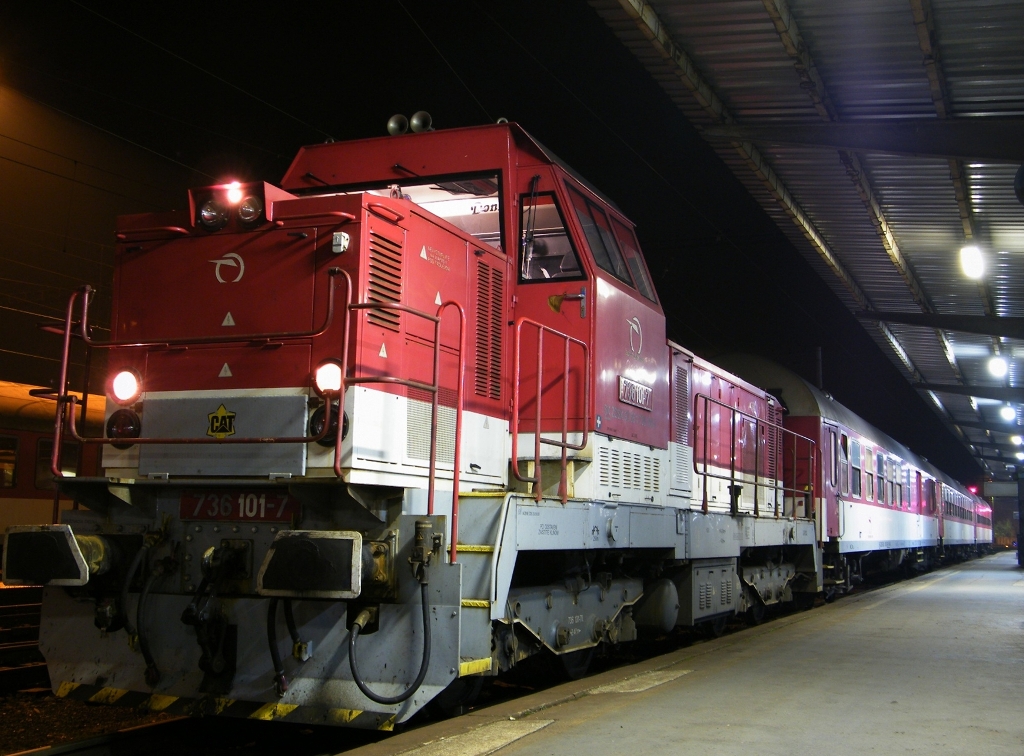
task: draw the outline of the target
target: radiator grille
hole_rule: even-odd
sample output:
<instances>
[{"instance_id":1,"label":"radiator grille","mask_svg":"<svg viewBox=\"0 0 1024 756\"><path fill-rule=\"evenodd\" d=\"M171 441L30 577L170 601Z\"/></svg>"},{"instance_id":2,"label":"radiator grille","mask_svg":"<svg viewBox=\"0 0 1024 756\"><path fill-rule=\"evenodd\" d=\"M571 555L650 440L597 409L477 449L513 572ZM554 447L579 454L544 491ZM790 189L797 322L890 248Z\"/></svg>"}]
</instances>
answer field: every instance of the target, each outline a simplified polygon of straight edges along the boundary
<instances>
[{"instance_id":1,"label":"radiator grille","mask_svg":"<svg viewBox=\"0 0 1024 756\"><path fill-rule=\"evenodd\" d=\"M721 586L721 606L728 606L732 604L732 600L733 584L731 580L727 579L722 581Z\"/></svg>"},{"instance_id":2,"label":"radiator grille","mask_svg":"<svg viewBox=\"0 0 1024 756\"><path fill-rule=\"evenodd\" d=\"M699 610L705 610L709 608L711 604L711 597L710 584L702 582L703 583L699 583Z\"/></svg>"},{"instance_id":3,"label":"radiator grille","mask_svg":"<svg viewBox=\"0 0 1024 756\"><path fill-rule=\"evenodd\" d=\"M403 270L402 243L394 241L375 232L371 231L369 235L369 271L366 302L386 302L397 303L401 301ZM391 310L373 309L367 311L367 319L369 323L394 331L399 331L400 313Z\"/></svg>"},{"instance_id":4,"label":"radiator grille","mask_svg":"<svg viewBox=\"0 0 1024 756\"><path fill-rule=\"evenodd\" d=\"M674 372L673 398L674 402L673 411L673 439L676 443L684 445L688 444L689 438L689 419L688 415L689 403L689 390L688 371L684 366L676 365Z\"/></svg>"},{"instance_id":5,"label":"radiator grille","mask_svg":"<svg viewBox=\"0 0 1024 756\"><path fill-rule=\"evenodd\" d=\"M661 492L661 480L660 459L645 455L602 446L598 448L598 480L601 487L616 488L649 492Z\"/></svg>"},{"instance_id":6,"label":"radiator grille","mask_svg":"<svg viewBox=\"0 0 1024 756\"><path fill-rule=\"evenodd\" d=\"M501 393L502 319L503 295L503 275L501 271L490 266L481 260L477 262L476 348L475 394L500 401Z\"/></svg>"},{"instance_id":7,"label":"radiator grille","mask_svg":"<svg viewBox=\"0 0 1024 756\"><path fill-rule=\"evenodd\" d=\"M771 479L778 479L778 464L779 458L782 452L782 433L781 428L775 427L769 427L767 430L767 453L768 457L767 462L767 476ZM771 422L777 426L781 426L782 420L782 412L781 407L775 406L769 406L769 415Z\"/></svg>"},{"instance_id":8,"label":"radiator grille","mask_svg":"<svg viewBox=\"0 0 1024 756\"><path fill-rule=\"evenodd\" d=\"M409 458L429 462L430 454L431 399L417 399L410 396L407 406L407 438L406 453ZM456 391L442 387L439 392L437 451L437 461L441 463L452 464L454 460L455 430L456 413L455 409ZM410 394L416 393L425 396L430 396L427 392L411 390Z\"/></svg>"}]
</instances>

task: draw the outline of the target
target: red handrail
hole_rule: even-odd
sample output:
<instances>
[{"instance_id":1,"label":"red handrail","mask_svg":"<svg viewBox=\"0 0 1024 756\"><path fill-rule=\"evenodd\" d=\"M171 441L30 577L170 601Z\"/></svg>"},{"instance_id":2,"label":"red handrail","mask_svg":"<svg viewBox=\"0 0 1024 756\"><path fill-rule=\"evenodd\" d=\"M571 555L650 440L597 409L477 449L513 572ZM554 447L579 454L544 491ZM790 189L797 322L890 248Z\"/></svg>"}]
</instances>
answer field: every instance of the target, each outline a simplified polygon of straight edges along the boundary
<instances>
[{"instance_id":1,"label":"red handrail","mask_svg":"<svg viewBox=\"0 0 1024 756\"><path fill-rule=\"evenodd\" d=\"M540 452L541 443L561 447L561 474L559 488L559 495L564 505L568 499L567 471L567 453L569 449L579 451L588 445L591 371L589 349L586 343L531 319L523 317L516 320L515 325L513 395L511 428L512 440L512 474L521 482L534 484L536 501L541 501L543 491ZM537 329L537 364L534 453L534 477L521 476L518 467L518 445L520 402L521 340L523 325L528 325ZM561 441L542 438L541 427L544 364L543 345L545 332L564 341L563 362L561 377L563 383ZM568 443L568 418L570 351L572 344L578 345L583 352L584 372L584 395L583 434L579 445Z\"/></svg>"},{"instance_id":2,"label":"red handrail","mask_svg":"<svg viewBox=\"0 0 1024 756\"><path fill-rule=\"evenodd\" d=\"M392 302L346 303L346 311L385 309L404 312L434 323L434 351L432 383L428 384L416 380L389 376L348 377L348 339L350 319L346 316L344 337L346 346L341 363L342 382L340 392L343 397L348 386L370 384L384 384L401 385L426 391L432 394L432 404L428 492L428 515L433 515L435 492L438 401L440 383L440 335L441 313L447 306L455 306L460 316L460 325L456 411L456 441L454 453L453 490L453 512L457 512L457 498L461 443L462 409L462 391L465 369L465 341L466 319L464 309L455 301L449 300L440 305L435 316L404 304ZM335 447L334 469L337 476L341 478L341 435L343 422L338 424L338 441ZM453 521L452 546L458 533Z\"/></svg>"},{"instance_id":3,"label":"red handrail","mask_svg":"<svg viewBox=\"0 0 1024 756\"><path fill-rule=\"evenodd\" d=\"M69 307L80 293L84 295L80 320L77 324L78 334L89 347L102 348L169 346L184 345L200 345L235 343L248 343L260 345L277 340L314 338L324 334L332 326L334 314L335 286L334 279L342 274L346 277L349 291L347 302L351 300L352 283L349 274L341 268L333 267L328 269L327 311L324 322L319 329L301 332L279 332L211 337L165 339L138 342L120 341L96 342L89 336L88 311L90 300L95 290L87 284L73 293Z\"/></svg>"},{"instance_id":4,"label":"red handrail","mask_svg":"<svg viewBox=\"0 0 1024 756\"><path fill-rule=\"evenodd\" d=\"M702 493L702 512L708 513L708 479L729 480L730 487L738 483L751 483L736 476L738 471L742 477L744 470L737 471L735 427L736 418L754 422L755 428L754 481L754 517L760 516L758 492L763 488L781 492L784 499L787 493L793 496L793 516L796 517L797 495L806 496L807 491L797 488L797 446L802 442L806 444L807 455L799 458L809 463L811 480L811 496L813 500L813 471L816 446L814 440L790 430L779 424L748 413L705 394L695 394L694 399L694 472L703 478ZM730 461L728 475L709 472L710 444L710 435L707 431L710 406L716 406L729 412L730 440ZM776 447L778 458L776 469L776 485L759 481L769 477L761 472L760 439L764 430L777 435ZM787 435L793 439L793 461L791 485L786 486L783 443ZM702 440L701 453L702 459L697 458L697 435ZM776 495L774 517L779 518L779 503ZM704 416L704 426L699 428L696 419ZM697 409L702 403L704 408L703 415Z\"/></svg>"}]
</instances>

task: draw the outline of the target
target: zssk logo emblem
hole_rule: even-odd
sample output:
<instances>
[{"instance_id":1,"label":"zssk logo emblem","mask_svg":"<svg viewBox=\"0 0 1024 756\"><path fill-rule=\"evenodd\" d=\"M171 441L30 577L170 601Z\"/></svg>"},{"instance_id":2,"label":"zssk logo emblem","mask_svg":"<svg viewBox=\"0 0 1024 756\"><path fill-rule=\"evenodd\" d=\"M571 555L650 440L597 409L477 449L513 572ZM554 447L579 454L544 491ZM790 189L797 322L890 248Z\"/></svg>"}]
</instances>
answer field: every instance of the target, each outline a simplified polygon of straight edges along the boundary
<instances>
[{"instance_id":1,"label":"zssk logo emblem","mask_svg":"<svg viewBox=\"0 0 1024 756\"><path fill-rule=\"evenodd\" d=\"M228 411L222 403L215 412L208 414L208 426L207 435L218 439L222 439L235 434L234 421L237 413Z\"/></svg>"},{"instance_id":2,"label":"zssk logo emblem","mask_svg":"<svg viewBox=\"0 0 1024 756\"><path fill-rule=\"evenodd\" d=\"M228 283L222 275L222 266L233 268L237 268L237 274L230 282L235 283L239 282L243 276L245 271L245 266L244 261L241 256L236 253L231 252L226 254L221 258L207 261L215 264L215 275L217 280L221 283Z\"/></svg>"},{"instance_id":3,"label":"zssk logo emblem","mask_svg":"<svg viewBox=\"0 0 1024 756\"><path fill-rule=\"evenodd\" d=\"M643 340L642 330L640 322L636 316L631 319L627 319L630 328L629 333L630 349L633 354L639 356L642 350Z\"/></svg>"}]
</instances>

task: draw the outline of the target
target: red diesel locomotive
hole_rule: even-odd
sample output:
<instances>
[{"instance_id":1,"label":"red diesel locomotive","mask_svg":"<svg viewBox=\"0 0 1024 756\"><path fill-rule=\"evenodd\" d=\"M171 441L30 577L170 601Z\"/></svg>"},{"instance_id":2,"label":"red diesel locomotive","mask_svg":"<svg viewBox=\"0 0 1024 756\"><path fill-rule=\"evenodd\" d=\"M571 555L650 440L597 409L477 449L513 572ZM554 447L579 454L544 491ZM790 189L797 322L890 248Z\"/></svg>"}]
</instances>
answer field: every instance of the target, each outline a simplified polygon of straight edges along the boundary
<instances>
[{"instance_id":1,"label":"red diesel locomotive","mask_svg":"<svg viewBox=\"0 0 1024 756\"><path fill-rule=\"evenodd\" d=\"M152 708L389 729L444 692L449 699L539 653L555 656L574 674L583 670L597 645L634 640L639 632L705 624L719 629L732 614L816 595L847 581L832 517L830 441L764 391L667 341L664 315L630 221L606 198L514 123L310 146L301 150L279 186L233 183L190 191L187 210L119 219L111 342L99 343L89 329L89 287L71 297L64 336L107 351L111 370L104 436L88 436L77 426L64 363L58 387L59 437L102 448L100 476L62 478L58 452L51 465L62 489L85 505L55 525L11 528L6 536L5 577L47 584L40 641L59 695L115 699ZM883 534L872 532L854 547L911 551L910 543L870 546Z\"/></svg>"}]
</instances>

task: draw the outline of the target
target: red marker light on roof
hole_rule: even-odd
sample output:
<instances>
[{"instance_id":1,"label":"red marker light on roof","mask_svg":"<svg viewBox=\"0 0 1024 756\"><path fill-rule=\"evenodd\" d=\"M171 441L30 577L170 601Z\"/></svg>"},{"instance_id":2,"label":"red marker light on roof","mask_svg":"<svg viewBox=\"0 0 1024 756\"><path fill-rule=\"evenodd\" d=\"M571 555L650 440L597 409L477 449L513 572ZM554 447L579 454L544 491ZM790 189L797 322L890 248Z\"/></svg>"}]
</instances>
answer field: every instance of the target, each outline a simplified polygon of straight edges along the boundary
<instances>
[{"instance_id":1,"label":"red marker light on roof","mask_svg":"<svg viewBox=\"0 0 1024 756\"><path fill-rule=\"evenodd\" d=\"M228 184L227 197L228 201L233 204L236 204L241 201L243 194L240 183L241 182L235 181Z\"/></svg>"},{"instance_id":2,"label":"red marker light on roof","mask_svg":"<svg viewBox=\"0 0 1024 756\"><path fill-rule=\"evenodd\" d=\"M974 485L972 485L967 487L968 491L972 494L977 494L978 492L978 486Z\"/></svg>"}]
</instances>

